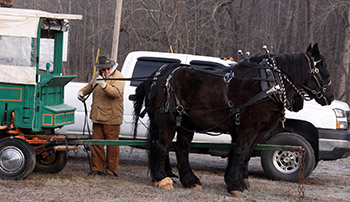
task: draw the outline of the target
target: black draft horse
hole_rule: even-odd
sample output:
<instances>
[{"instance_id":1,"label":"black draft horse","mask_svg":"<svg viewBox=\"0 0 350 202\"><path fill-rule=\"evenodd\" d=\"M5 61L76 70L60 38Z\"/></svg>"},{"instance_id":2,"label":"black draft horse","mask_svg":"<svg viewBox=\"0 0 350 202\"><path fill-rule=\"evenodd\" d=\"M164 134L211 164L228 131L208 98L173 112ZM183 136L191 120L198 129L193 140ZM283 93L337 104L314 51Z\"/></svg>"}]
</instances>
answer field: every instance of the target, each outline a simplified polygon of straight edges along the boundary
<instances>
[{"instance_id":1,"label":"black draft horse","mask_svg":"<svg viewBox=\"0 0 350 202\"><path fill-rule=\"evenodd\" d=\"M177 140L175 145L178 168L181 182L185 188L201 187L201 182L192 171L189 162L189 155L190 145L195 131L199 132L206 131L229 133L236 146L230 150L225 176L225 180L228 192L234 195L249 189L248 176L248 162L258 142L262 139L264 135L275 127L281 119L281 111L285 110L286 104L299 94L304 91L322 105L330 104L334 98L328 71L324 59L320 54L317 44L313 46L309 46L306 53L277 54L268 60L264 60L266 64L243 61L234 66L229 73L222 74L209 72L186 66L177 65L165 67L157 72L158 81L148 81L140 85L136 90L135 111L136 121L140 115L141 105L145 102L150 120L149 140L150 144L149 159L151 174L156 186L167 189L173 189L172 180L168 177L171 173L168 158L169 147L177 131ZM273 73L273 81L269 78L261 78L261 68ZM270 87L262 89L262 81L269 81ZM149 92L144 91L145 86L149 86Z\"/></svg>"}]
</instances>

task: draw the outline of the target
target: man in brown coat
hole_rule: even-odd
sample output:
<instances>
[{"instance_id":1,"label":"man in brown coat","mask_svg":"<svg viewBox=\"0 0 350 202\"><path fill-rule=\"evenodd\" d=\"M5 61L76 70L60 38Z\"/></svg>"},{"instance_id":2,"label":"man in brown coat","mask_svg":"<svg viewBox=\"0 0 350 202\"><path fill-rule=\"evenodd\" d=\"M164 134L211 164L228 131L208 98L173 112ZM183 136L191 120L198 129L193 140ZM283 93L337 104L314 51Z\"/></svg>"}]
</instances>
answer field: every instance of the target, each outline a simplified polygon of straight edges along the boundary
<instances>
[{"instance_id":1,"label":"man in brown coat","mask_svg":"<svg viewBox=\"0 0 350 202\"><path fill-rule=\"evenodd\" d=\"M91 107L90 118L93 123L93 132L92 139L118 140L118 139L123 118L123 101L124 81L120 80L103 80L104 78L113 79L123 78L122 74L116 69L118 64L112 60L105 56L100 56L96 65L98 71L90 82L78 92L78 100L85 100L85 96L93 91L93 101ZM119 146L107 146L107 154L105 155L104 145L95 145L91 147L92 158L91 165L91 170L88 174L95 175L100 175L104 174L107 176L118 176L119 152Z\"/></svg>"}]
</instances>

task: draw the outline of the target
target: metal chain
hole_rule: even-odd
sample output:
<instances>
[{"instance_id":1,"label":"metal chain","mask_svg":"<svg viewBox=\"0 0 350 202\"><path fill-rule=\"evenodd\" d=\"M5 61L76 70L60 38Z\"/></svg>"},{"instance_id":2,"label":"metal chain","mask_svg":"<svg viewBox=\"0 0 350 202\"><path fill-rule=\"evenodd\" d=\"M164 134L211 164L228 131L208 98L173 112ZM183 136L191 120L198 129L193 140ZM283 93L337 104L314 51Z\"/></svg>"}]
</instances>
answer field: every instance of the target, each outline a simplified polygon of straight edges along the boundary
<instances>
[{"instance_id":1,"label":"metal chain","mask_svg":"<svg viewBox=\"0 0 350 202\"><path fill-rule=\"evenodd\" d=\"M305 162L306 150L303 148L302 147L299 151L300 157L299 171L298 176L298 191L300 199L305 197L305 189L304 184L305 176L304 178Z\"/></svg>"}]
</instances>

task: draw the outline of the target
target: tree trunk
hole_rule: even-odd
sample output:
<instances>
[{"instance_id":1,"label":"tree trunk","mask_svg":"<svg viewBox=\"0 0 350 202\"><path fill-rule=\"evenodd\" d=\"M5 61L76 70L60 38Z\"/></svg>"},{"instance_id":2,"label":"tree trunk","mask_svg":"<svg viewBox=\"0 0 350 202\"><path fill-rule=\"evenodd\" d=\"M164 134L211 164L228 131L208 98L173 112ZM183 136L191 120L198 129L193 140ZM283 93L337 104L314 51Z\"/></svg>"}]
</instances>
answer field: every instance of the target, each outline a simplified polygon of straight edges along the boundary
<instances>
[{"instance_id":1,"label":"tree trunk","mask_svg":"<svg viewBox=\"0 0 350 202\"><path fill-rule=\"evenodd\" d=\"M341 98L345 100L349 100L349 93L347 93L349 84L349 75L350 59L349 54L350 56L350 25L349 27L350 21L350 7L348 7L347 14L347 21L345 30L344 47L342 62L341 68L342 72L339 76L340 76L340 84L338 90L338 94Z\"/></svg>"}]
</instances>

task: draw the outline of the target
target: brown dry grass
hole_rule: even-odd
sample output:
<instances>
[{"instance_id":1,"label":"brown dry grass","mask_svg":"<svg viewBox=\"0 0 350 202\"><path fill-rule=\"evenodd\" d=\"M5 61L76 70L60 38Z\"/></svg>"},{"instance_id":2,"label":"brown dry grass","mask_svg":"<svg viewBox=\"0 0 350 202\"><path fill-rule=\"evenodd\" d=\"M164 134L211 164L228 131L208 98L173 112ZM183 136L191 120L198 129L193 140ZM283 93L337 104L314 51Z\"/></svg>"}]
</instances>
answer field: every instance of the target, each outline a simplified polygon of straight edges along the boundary
<instances>
[{"instance_id":1,"label":"brown dry grass","mask_svg":"<svg viewBox=\"0 0 350 202\"><path fill-rule=\"evenodd\" d=\"M259 158L253 158L249 165L250 175L249 179L251 186L251 191L246 195L239 199L231 197L226 191L223 177L226 164L226 160L219 157L213 157L206 155L198 155L194 154L190 157L192 166L195 172L200 179L203 186L202 190L198 190L184 189L179 182L174 185L175 189L172 191L157 189L151 182L148 171L145 152L141 150L135 150L130 154L130 147L123 147L121 151L120 172L120 176L115 179L99 176L94 177L87 175L89 168L87 161L80 152L78 156L71 155L69 162L63 171L57 174L52 174L34 173L25 180L16 181L0 180L0 201L182 201L278 201L349 201L350 197L350 158L327 162L321 161L314 172L305 182L305 199L299 199L298 184L288 182L272 181L266 178L260 165ZM177 172L173 153L171 159L175 172Z\"/></svg>"}]
</instances>

